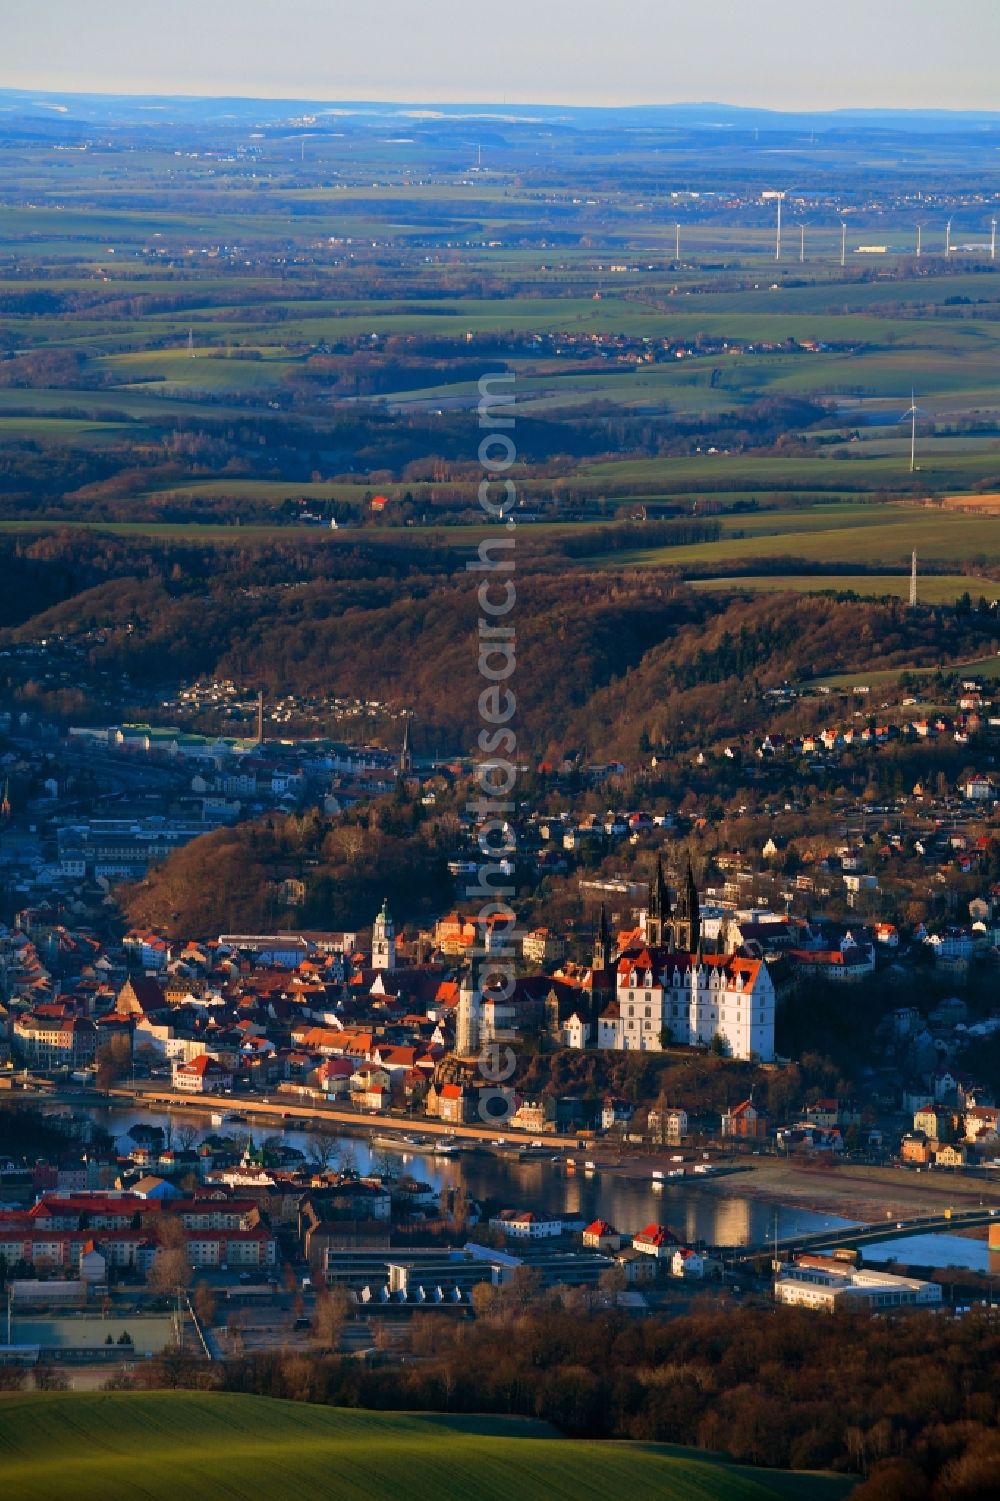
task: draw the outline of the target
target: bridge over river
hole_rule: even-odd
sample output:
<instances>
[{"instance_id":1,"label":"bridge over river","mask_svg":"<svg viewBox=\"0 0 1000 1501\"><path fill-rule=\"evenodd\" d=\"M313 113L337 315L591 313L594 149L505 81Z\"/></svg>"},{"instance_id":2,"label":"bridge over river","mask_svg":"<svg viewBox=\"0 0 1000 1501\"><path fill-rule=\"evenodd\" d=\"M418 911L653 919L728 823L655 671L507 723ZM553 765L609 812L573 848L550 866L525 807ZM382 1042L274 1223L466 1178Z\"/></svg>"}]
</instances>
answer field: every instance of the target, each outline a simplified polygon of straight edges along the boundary
<instances>
[{"instance_id":1,"label":"bridge over river","mask_svg":"<svg viewBox=\"0 0 1000 1501\"><path fill-rule=\"evenodd\" d=\"M776 1253L790 1258L799 1253L828 1251L840 1247L863 1248L868 1245L934 1233L951 1232L990 1224L995 1220L1000 1224L1000 1204L956 1212L944 1211L929 1216L902 1218L887 1218L886 1221L800 1234L746 1247L726 1248L726 1259L743 1263L761 1255Z\"/></svg>"}]
</instances>

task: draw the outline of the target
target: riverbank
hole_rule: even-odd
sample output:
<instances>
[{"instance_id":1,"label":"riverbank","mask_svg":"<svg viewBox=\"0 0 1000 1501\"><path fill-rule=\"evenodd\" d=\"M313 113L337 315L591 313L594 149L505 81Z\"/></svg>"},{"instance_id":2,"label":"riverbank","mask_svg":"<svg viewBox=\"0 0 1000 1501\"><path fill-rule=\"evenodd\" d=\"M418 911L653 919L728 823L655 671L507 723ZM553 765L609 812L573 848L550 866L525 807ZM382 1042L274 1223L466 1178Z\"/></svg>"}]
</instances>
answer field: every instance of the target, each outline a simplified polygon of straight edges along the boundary
<instances>
[{"instance_id":1,"label":"riverbank","mask_svg":"<svg viewBox=\"0 0 1000 1501\"><path fill-rule=\"evenodd\" d=\"M237 1113L252 1127L329 1131L370 1143L373 1134L398 1140L401 1150L415 1150L407 1138L418 1134L431 1154L442 1138L464 1144L468 1152L524 1161L518 1149L537 1144L556 1157L575 1157L581 1182L584 1161L594 1163L594 1179L626 1189L652 1189L653 1172L667 1173L677 1165L672 1159L683 1155L687 1171L682 1179L669 1180L668 1198L681 1185L722 1198L738 1194L740 1199L863 1223L943 1214L948 1207L958 1211L1000 1204L1000 1181L996 1174L974 1176L942 1170L934 1172L794 1157L728 1156L675 1147L624 1155L616 1144L548 1133L530 1137L525 1133L503 1133L494 1128L380 1114L365 1114L294 1099L264 1100L233 1096L190 1096L166 1087L138 1091L119 1086L104 1094L93 1091L25 1092L5 1098L9 1104L18 1099L53 1105L157 1113L208 1120L211 1115ZM694 1174L691 1167L709 1157L713 1172ZM671 1213L666 1200L657 1207L661 1215Z\"/></svg>"},{"instance_id":2,"label":"riverbank","mask_svg":"<svg viewBox=\"0 0 1000 1501\"><path fill-rule=\"evenodd\" d=\"M181 1110L202 1115L237 1113L251 1123L279 1123L290 1120L305 1122L309 1130L328 1127L338 1132L354 1133L367 1137L373 1132L397 1134L401 1140L415 1132L432 1139L453 1138L488 1144L503 1139L510 1145L529 1144L527 1133L506 1134L502 1127L447 1123L421 1116L414 1118L341 1109L294 1098L266 1101L237 1095L193 1097L182 1092L163 1088L145 1091L114 1087L99 1099L92 1096L93 1103L113 1107L118 1103L140 1108ZM589 1145L571 1136L541 1133L530 1137L531 1142L563 1151L590 1151Z\"/></svg>"},{"instance_id":3,"label":"riverbank","mask_svg":"<svg viewBox=\"0 0 1000 1501\"><path fill-rule=\"evenodd\" d=\"M740 1177L740 1195L865 1223L938 1214L950 1208L959 1211L1000 1204L1000 1183L995 1176L974 1178L947 1170L921 1172L889 1166L810 1161L804 1158L755 1158L751 1170ZM703 1186L711 1192L713 1184L710 1176Z\"/></svg>"},{"instance_id":4,"label":"riverbank","mask_svg":"<svg viewBox=\"0 0 1000 1501\"><path fill-rule=\"evenodd\" d=\"M161 1103L172 1090L118 1091L111 1097L93 1090L71 1103L49 1097L43 1108L92 1119L128 1152L135 1127L149 1122L168 1134L182 1124L197 1126L196 1136L211 1131L209 1115L241 1113L238 1121L221 1123L218 1130L240 1142L251 1133L257 1142L272 1134L311 1157L316 1129L330 1136L330 1161L351 1165L362 1173L385 1171L387 1154L400 1154L400 1166L438 1193L461 1187L476 1204L529 1209L538 1214L587 1223L601 1217L628 1235L651 1223L668 1225L683 1243L738 1247L765 1243L776 1227L783 1238L832 1229L831 1216L754 1198L743 1191L752 1183L754 1158L712 1158L713 1173L697 1173L690 1169L705 1164L702 1147L684 1152L687 1169L683 1177L670 1178L677 1147L635 1156L620 1154L618 1142L576 1144L580 1138L555 1137L562 1150L530 1147L535 1138L510 1134L506 1148L474 1134L456 1142L458 1150L441 1152L440 1135L451 1131L447 1125L396 1118L389 1125L384 1118L352 1113L342 1126L325 1111L321 1122L308 1119L305 1110L295 1110L282 1119L281 1105L251 1108L248 1099L229 1096L222 1102L180 1096L176 1105ZM381 1146L391 1129L398 1146Z\"/></svg>"}]
</instances>

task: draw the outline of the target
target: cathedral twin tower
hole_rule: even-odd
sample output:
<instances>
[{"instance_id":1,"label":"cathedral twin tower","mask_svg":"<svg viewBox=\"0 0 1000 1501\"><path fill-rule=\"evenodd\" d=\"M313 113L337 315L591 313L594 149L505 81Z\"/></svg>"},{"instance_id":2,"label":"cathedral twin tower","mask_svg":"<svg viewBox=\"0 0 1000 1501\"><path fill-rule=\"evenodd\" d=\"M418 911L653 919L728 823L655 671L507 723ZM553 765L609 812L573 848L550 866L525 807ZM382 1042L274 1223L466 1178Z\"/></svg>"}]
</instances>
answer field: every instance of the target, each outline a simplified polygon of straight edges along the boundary
<instances>
[{"instance_id":1,"label":"cathedral twin tower","mask_svg":"<svg viewBox=\"0 0 1000 1501\"><path fill-rule=\"evenodd\" d=\"M670 892L664 877L661 860L658 856L655 877L651 885L645 925L645 939L650 946L666 948L670 952L696 953L700 944L701 932L699 899L692 866L689 858L684 885L675 903L671 905Z\"/></svg>"}]
</instances>

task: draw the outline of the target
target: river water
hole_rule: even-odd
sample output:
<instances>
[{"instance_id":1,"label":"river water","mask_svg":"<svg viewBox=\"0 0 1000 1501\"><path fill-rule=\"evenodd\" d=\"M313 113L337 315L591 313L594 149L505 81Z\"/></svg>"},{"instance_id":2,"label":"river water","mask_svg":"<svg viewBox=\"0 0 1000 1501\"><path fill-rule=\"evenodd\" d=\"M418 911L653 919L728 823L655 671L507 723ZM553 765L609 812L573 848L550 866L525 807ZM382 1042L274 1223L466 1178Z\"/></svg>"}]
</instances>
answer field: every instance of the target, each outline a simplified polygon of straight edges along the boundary
<instances>
[{"instance_id":1,"label":"river water","mask_svg":"<svg viewBox=\"0 0 1000 1501\"><path fill-rule=\"evenodd\" d=\"M363 1136L330 1136L342 1163L351 1162L361 1173L390 1166L396 1174L404 1172L436 1188L463 1186L472 1199L498 1201L503 1207L529 1209L556 1217L592 1219L603 1217L623 1233L633 1234L651 1222L666 1224L685 1242L701 1241L721 1247L765 1243L776 1233L780 1238L854 1223L837 1217L744 1196L738 1189L741 1174L718 1179L711 1188L684 1179L654 1190L651 1179L629 1179L611 1170L588 1177L582 1171L568 1173L564 1164L545 1155L523 1161L475 1150L444 1157L412 1146L399 1150L368 1142ZM127 1131L137 1123L167 1128L194 1123L194 1116L128 1108L87 1107L86 1112L115 1138L124 1153L136 1144ZM310 1141L305 1132L232 1122L213 1128L205 1118L197 1120L198 1139L213 1132L244 1141L249 1134L258 1146L268 1135L279 1134L284 1143L305 1151Z\"/></svg>"}]
</instances>

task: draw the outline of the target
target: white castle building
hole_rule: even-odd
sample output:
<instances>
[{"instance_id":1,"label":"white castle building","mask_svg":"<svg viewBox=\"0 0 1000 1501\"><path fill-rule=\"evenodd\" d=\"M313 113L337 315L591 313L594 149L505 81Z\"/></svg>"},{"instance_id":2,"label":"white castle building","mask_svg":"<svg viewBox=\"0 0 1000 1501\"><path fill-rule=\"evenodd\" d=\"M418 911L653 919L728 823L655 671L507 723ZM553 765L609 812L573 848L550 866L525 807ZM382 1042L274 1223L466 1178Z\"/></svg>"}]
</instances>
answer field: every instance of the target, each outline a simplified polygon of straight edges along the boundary
<instances>
[{"instance_id":1,"label":"white castle building","mask_svg":"<svg viewBox=\"0 0 1000 1501\"><path fill-rule=\"evenodd\" d=\"M734 954L706 954L702 952L698 896L689 864L685 888L675 904L671 903L659 862L642 928L626 941L617 959L614 997L597 1017L596 1044L601 1048L625 1051L659 1051L666 1046L692 1044L711 1045L717 1038L729 1057L770 1061L774 1058L775 991L764 960Z\"/></svg>"}]
</instances>

